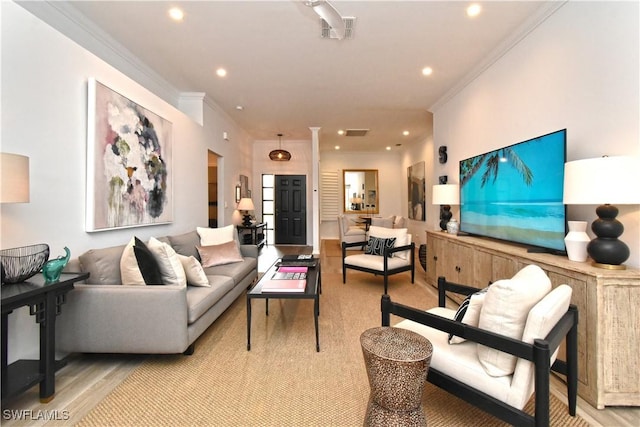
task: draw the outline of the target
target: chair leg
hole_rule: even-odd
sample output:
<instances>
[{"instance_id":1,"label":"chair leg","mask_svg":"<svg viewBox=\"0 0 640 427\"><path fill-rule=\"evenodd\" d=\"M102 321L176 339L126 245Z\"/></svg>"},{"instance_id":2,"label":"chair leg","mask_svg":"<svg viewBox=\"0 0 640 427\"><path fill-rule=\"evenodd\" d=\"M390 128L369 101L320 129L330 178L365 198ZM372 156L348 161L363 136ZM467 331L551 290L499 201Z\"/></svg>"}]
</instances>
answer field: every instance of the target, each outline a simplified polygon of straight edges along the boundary
<instances>
[{"instance_id":1,"label":"chair leg","mask_svg":"<svg viewBox=\"0 0 640 427\"><path fill-rule=\"evenodd\" d=\"M578 311L574 306L569 309L574 311L576 316L573 327L568 331L566 342L567 364L567 386L568 408L571 416L576 416L576 410L577 393L578 383L578 344L577 321Z\"/></svg>"},{"instance_id":2,"label":"chair leg","mask_svg":"<svg viewBox=\"0 0 640 427\"><path fill-rule=\"evenodd\" d=\"M387 295L388 293L388 276L385 272L384 277L384 294Z\"/></svg>"},{"instance_id":3,"label":"chair leg","mask_svg":"<svg viewBox=\"0 0 640 427\"><path fill-rule=\"evenodd\" d=\"M344 264L344 262L342 268L343 284L347 283L346 282L346 268Z\"/></svg>"}]
</instances>

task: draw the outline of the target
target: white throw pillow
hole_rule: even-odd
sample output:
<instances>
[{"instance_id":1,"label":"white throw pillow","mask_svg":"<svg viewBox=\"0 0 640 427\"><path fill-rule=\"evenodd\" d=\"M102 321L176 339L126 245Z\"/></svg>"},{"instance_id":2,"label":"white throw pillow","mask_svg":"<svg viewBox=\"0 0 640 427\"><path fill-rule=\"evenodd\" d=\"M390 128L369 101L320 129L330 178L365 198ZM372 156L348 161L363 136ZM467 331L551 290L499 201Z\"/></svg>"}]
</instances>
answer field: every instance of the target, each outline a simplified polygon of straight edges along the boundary
<instances>
[{"instance_id":1,"label":"white throw pillow","mask_svg":"<svg viewBox=\"0 0 640 427\"><path fill-rule=\"evenodd\" d=\"M159 266L164 285L173 285L186 286L187 281L184 269L175 251L171 246L152 237L147 244L147 246L154 256Z\"/></svg>"},{"instance_id":2,"label":"white throw pillow","mask_svg":"<svg viewBox=\"0 0 640 427\"><path fill-rule=\"evenodd\" d=\"M528 265L510 279L497 281L490 286L486 294L481 311L477 327L518 340L522 339L527 318L532 307L542 299L551 289L551 281L541 268L535 265ZM477 350L480 362L487 373L492 376L501 376L513 374L517 360L515 356L478 344Z\"/></svg>"},{"instance_id":3,"label":"white throw pillow","mask_svg":"<svg viewBox=\"0 0 640 427\"><path fill-rule=\"evenodd\" d=\"M202 266L198 260L193 256L186 256L178 254L178 258L183 266L186 277L187 282L189 285L201 287L211 287L205 272Z\"/></svg>"},{"instance_id":4,"label":"white throw pillow","mask_svg":"<svg viewBox=\"0 0 640 427\"><path fill-rule=\"evenodd\" d=\"M139 268L138 262L134 252L135 237L132 237L129 243L125 246L120 260L121 280L123 285L147 286Z\"/></svg>"},{"instance_id":5,"label":"white throw pillow","mask_svg":"<svg viewBox=\"0 0 640 427\"><path fill-rule=\"evenodd\" d=\"M200 237L201 246L205 246L218 245L229 242L234 239L235 228L233 224L225 227L215 228L207 228L197 227L197 232Z\"/></svg>"}]
</instances>

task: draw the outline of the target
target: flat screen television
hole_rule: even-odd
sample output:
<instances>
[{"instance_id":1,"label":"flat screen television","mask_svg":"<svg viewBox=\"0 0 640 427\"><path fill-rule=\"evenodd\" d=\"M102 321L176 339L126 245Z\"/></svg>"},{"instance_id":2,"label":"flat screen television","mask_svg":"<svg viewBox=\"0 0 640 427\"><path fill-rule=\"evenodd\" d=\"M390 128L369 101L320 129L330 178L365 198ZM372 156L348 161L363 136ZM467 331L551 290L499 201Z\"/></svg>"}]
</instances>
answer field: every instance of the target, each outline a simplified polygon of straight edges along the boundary
<instances>
[{"instance_id":1,"label":"flat screen television","mask_svg":"<svg viewBox=\"0 0 640 427\"><path fill-rule=\"evenodd\" d=\"M564 166L566 158L566 129L557 131L460 161L460 230L469 234L485 236L529 245L533 251L546 249L550 252L565 252L564 238L566 234L566 211L563 199Z\"/></svg>"}]
</instances>

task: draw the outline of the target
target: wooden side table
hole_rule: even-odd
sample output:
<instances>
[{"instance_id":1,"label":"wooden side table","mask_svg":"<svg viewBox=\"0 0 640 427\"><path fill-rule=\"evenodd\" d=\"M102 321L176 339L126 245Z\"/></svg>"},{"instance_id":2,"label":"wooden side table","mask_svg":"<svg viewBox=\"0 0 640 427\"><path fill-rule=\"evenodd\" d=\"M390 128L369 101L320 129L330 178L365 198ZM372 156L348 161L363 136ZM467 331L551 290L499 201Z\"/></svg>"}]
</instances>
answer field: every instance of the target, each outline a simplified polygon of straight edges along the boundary
<instances>
[{"instance_id":1,"label":"wooden side table","mask_svg":"<svg viewBox=\"0 0 640 427\"><path fill-rule=\"evenodd\" d=\"M58 281L51 283L46 283L41 273L22 283L8 284L2 285L1 300L2 326L2 357L1 361L2 387L2 403L14 396L25 391L36 384L40 383L40 402L46 403L53 399L55 392L55 371L64 366L65 362L55 360L55 323L56 317L61 311L61 307L66 301L66 294L73 289L74 283L89 278L89 273L62 273ZM7 343L8 339L8 315L15 309L28 305L31 314L40 327L40 360L18 360L8 365Z\"/></svg>"},{"instance_id":2,"label":"wooden side table","mask_svg":"<svg viewBox=\"0 0 640 427\"><path fill-rule=\"evenodd\" d=\"M361 334L360 340L371 390L370 396L364 422L364 426L387 426L391 425L414 426L426 426L427 422L421 404L423 391L433 350L432 345L426 338L414 332L405 329L392 327L375 327L367 330Z\"/></svg>"}]
</instances>

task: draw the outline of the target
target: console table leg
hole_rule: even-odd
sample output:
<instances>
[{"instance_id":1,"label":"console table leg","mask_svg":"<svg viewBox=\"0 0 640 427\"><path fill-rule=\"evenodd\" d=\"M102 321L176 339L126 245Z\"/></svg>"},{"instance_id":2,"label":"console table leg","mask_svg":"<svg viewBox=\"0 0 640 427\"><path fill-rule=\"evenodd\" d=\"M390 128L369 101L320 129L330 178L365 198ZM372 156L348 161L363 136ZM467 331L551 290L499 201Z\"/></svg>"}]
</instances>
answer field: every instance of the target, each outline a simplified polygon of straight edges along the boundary
<instances>
[{"instance_id":1,"label":"console table leg","mask_svg":"<svg viewBox=\"0 0 640 427\"><path fill-rule=\"evenodd\" d=\"M247 351L250 351L251 345L250 346L251 325L251 300L247 295Z\"/></svg>"}]
</instances>

